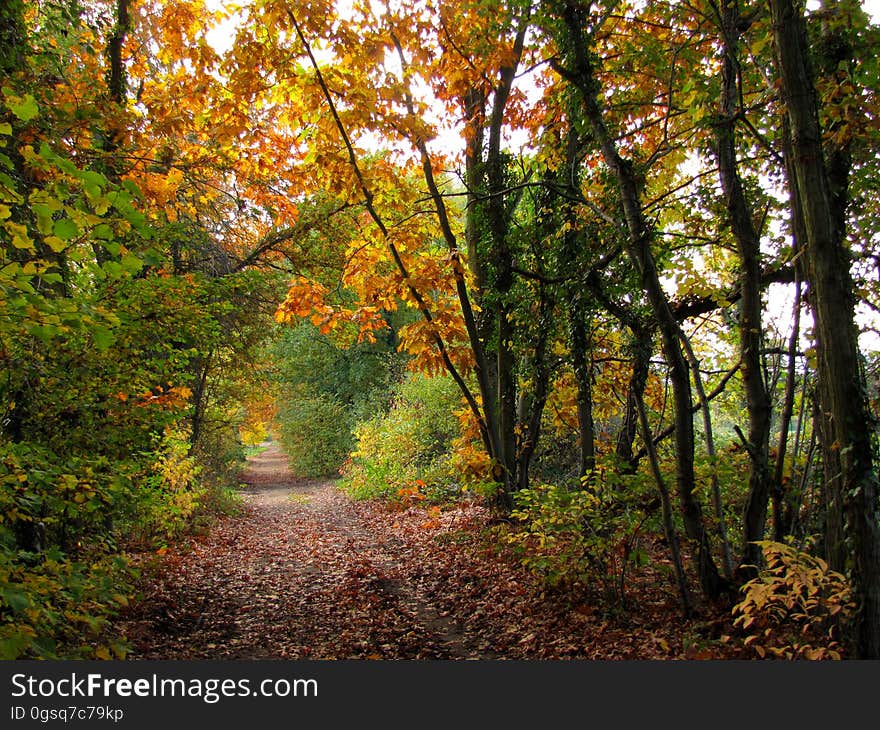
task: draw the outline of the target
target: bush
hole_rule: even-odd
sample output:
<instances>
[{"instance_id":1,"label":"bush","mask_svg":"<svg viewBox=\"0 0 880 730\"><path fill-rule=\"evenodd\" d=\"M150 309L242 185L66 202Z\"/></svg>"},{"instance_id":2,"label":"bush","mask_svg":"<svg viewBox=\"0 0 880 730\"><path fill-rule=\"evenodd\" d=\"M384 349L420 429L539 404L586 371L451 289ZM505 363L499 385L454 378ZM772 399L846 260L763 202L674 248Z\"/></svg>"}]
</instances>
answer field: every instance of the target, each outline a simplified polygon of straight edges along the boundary
<instances>
[{"instance_id":1,"label":"bush","mask_svg":"<svg viewBox=\"0 0 880 730\"><path fill-rule=\"evenodd\" d=\"M461 397L457 386L451 378L443 376L430 377L420 374L410 374L397 388L389 411L361 423L355 429L356 447L346 468L343 487L356 498L411 496L415 490L428 499L441 500L456 492L458 486L449 464L451 446L460 429L456 411L461 406Z\"/></svg>"},{"instance_id":2,"label":"bush","mask_svg":"<svg viewBox=\"0 0 880 730\"><path fill-rule=\"evenodd\" d=\"M124 658L127 648L119 641L103 641L102 636L109 620L125 606L132 591L131 581L134 576L123 556L92 556L87 560L74 560L55 548L40 554L16 550L13 539L8 530L0 527L0 660L26 658L53 659L95 658L100 659Z\"/></svg>"},{"instance_id":3,"label":"bush","mask_svg":"<svg viewBox=\"0 0 880 730\"><path fill-rule=\"evenodd\" d=\"M542 485L518 491L514 496L515 505L510 515L516 523L503 537L523 566L541 577L551 588L574 584L597 584L602 586L606 598L619 603L624 602L627 565L643 563L648 557L638 547L638 536L646 515L637 505L637 496L608 482L586 483L583 489L571 489L555 485Z\"/></svg>"},{"instance_id":4,"label":"bush","mask_svg":"<svg viewBox=\"0 0 880 730\"><path fill-rule=\"evenodd\" d=\"M0 448L0 659L33 658L108 658L124 656L124 647L116 642L104 643L99 639L108 619L129 601L131 573L124 557L111 555L117 550L117 538L127 523L123 513L132 506L136 496L132 480L133 464L111 464L102 457L69 457L64 461L49 449L28 444L6 444Z\"/></svg>"},{"instance_id":5,"label":"bush","mask_svg":"<svg viewBox=\"0 0 880 730\"><path fill-rule=\"evenodd\" d=\"M232 507L228 488L217 480L206 481L203 468L189 452L189 431L180 427L169 427L152 450L134 454L126 461L111 460L104 456L67 454L63 458L49 448L26 443L0 445L0 659L31 658L123 658L126 650L122 642L107 637L108 621L129 602L134 575L120 547L161 545L193 527L203 515Z\"/></svg>"},{"instance_id":6,"label":"bush","mask_svg":"<svg viewBox=\"0 0 880 730\"><path fill-rule=\"evenodd\" d=\"M53 544L66 552L85 544L115 547L115 536L139 495L134 485L134 476L139 468L135 462L113 462L102 456L69 455L64 458L47 448L28 443L0 445L0 526L7 528L15 537L20 549L38 551Z\"/></svg>"},{"instance_id":7,"label":"bush","mask_svg":"<svg viewBox=\"0 0 880 730\"><path fill-rule=\"evenodd\" d=\"M330 394L314 393L302 386L279 408L278 429L278 438L289 459L291 469L300 476L319 477L337 473L345 460L352 445L350 420L346 407Z\"/></svg>"},{"instance_id":8,"label":"bush","mask_svg":"<svg viewBox=\"0 0 880 730\"><path fill-rule=\"evenodd\" d=\"M139 542L155 545L164 543L185 531L191 524L192 518L204 500L207 490L200 478L202 468L190 454L189 434L186 429L167 428L149 466L149 470L140 481L134 512L130 518L129 535Z\"/></svg>"},{"instance_id":9,"label":"bush","mask_svg":"<svg viewBox=\"0 0 880 730\"><path fill-rule=\"evenodd\" d=\"M840 642L841 627L852 615L855 609L849 584L843 575L830 569L825 561L782 543L770 541L759 541L767 566L758 576L743 586L744 599L733 607L734 624L751 633L744 641L762 658L768 655L786 659L842 659L843 649Z\"/></svg>"}]
</instances>

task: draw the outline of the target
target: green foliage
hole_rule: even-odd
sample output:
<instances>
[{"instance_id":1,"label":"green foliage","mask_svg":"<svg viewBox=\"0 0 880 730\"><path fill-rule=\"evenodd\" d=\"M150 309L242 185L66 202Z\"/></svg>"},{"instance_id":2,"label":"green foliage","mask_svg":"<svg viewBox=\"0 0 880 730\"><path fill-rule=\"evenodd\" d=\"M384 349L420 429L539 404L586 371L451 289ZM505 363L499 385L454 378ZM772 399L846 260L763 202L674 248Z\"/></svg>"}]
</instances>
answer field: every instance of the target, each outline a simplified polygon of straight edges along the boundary
<instances>
[{"instance_id":1,"label":"green foliage","mask_svg":"<svg viewBox=\"0 0 880 730\"><path fill-rule=\"evenodd\" d=\"M748 474L749 462L748 454L737 440L716 455L714 460L709 458L704 449L696 449L695 468L697 489L703 491L702 498L709 504L711 500L710 490L713 475L717 478L724 508L725 522L731 534L737 534L740 528L747 494L744 488L744 474ZM706 513L707 523L713 524L717 522L715 515Z\"/></svg>"},{"instance_id":2,"label":"green foliage","mask_svg":"<svg viewBox=\"0 0 880 730\"><path fill-rule=\"evenodd\" d=\"M123 556L118 554L117 535L110 528L112 515L120 515L136 498L130 465L112 463L108 459L83 457L62 459L46 448L27 443L5 444L0 449L0 617L0 658L107 658L124 656L124 646L112 640L108 643L101 634L108 620L129 601L132 574Z\"/></svg>"},{"instance_id":3,"label":"green foliage","mask_svg":"<svg viewBox=\"0 0 880 730\"><path fill-rule=\"evenodd\" d=\"M294 390L305 387L311 393L329 395L346 407L355 421L370 417L378 410L384 407L392 387L402 368L403 358L395 352L392 342L351 342L320 333L317 327L306 320L293 327L284 329L273 344L272 353L278 368L277 378L283 387Z\"/></svg>"},{"instance_id":4,"label":"green foliage","mask_svg":"<svg viewBox=\"0 0 880 730\"><path fill-rule=\"evenodd\" d=\"M221 62L230 84L216 84L220 62L202 41L132 5L129 29L115 20L113 4L10 2L0 9L0 440L0 657L119 656L120 650L93 640L130 590L121 546L162 544L237 504L231 486L248 446L265 439L278 393L276 433L301 475L329 475L345 466L345 487L355 496L442 500L465 488L489 498L499 489L499 461L515 476L510 450L530 444L529 409L541 405L544 419L528 477L556 484L520 491L505 540L523 564L554 586L594 582L623 601L627 567L642 560L643 478L599 471L579 490L561 487L579 474L577 389L556 376L575 373L594 384L591 407L599 462L612 453L630 388L630 356L619 331L652 328L639 270L624 250L621 188L603 157L583 101L593 98L625 161L613 168L633 173L634 199L649 222L651 254L677 314L714 300L719 311L701 319L703 370L720 373L739 360L735 307L728 299L739 274L726 211L713 176L719 30L684 3L635 3L622 15L550 1L530 10L523 58L506 44L525 3L465 4L433 29L436 13L396 26L409 78L467 117L470 137L493 139L489 109L453 107L492 99L470 91L503 68L547 91L540 104L530 104L515 85L502 110L501 127L530 135L525 157L484 145L462 182L447 174L439 184L451 220L433 221L404 154L372 154L358 176L401 261L397 272L353 201L350 164L304 106L322 96L281 33L260 34L243 21L238 52ZM852 220L834 222L850 239L857 294L876 310L877 193L876 30L854 0L810 14L822 124L838 205ZM748 585L737 618L758 652L789 656L837 656L836 621L852 612L846 585L820 561L767 542L768 570ZM741 135L737 143L745 190L762 218L764 265L772 273L793 259L781 232L792 228L775 182L784 179L776 92L763 73L772 64L773 34L767 13L756 13L738 28L744 123L765 136ZM406 119L404 87L375 52L388 40L353 18L315 17L308 34L337 50L341 110L352 138L429 139L415 119ZM451 379L401 375L405 357L398 352L400 326L416 322L415 299L432 312L410 329L409 352L438 369L437 335L465 378L478 366L485 427L497 420L508 432L492 435L491 458ZM729 447L712 463L698 456L696 490L706 490L716 475L731 528L741 527L749 454ZM311 319L282 332L265 327L281 278L295 272L320 283L328 305L323 313L306 300L291 309ZM109 33L128 33L141 51L120 60L137 99L107 87ZM732 380L728 394L713 401L717 437L742 421L741 381ZM662 429L672 414L653 364L645 396ZM270 99L253 71L268 59L276 65ZM461 256L440 244L438 223L461 240ZM464 286L476 317L466 333L460 314ZM458 22L457 54L446 54L449 19ZM822 353L811 346L805 379ZM265 355L266 333L278 339Z\"/></svg>"},{"instance_id":5,"label":"green foliage","mask_svg":"<svg viewBox=\"0 0 880 730\"><path fill-rule=\"evenodd\" d=\"M734 606L735 624L750 633L743 643L752 647L760 657L771 656L787 659L841 659L844 652L840 642L842 625L853 616L855 605L848 582L843 575L830 569L825 561L788 545L767 540L758 542L762 550L767 566L758 576L743 586L744 598Z\"/></svg>"},{"instance_id":6,"label":"green foliage","mask_svg":"<svg viewBox=\"0 0 880 730\"><path fill-rule=\"evenodd\" d=\"M83 456L63 459L48 449L29 443L17 444L5 444L0 447L0 524L17 536L20 546L29 550L40 549L36 546L56 545L65 550L73 549L84 543L97 544L112 547L116 542L107 529L112 522L112 513L123 511L134 496L133 466L111 463L107 458Z\"/></svg>"},{"instance_id":7,"label":"green foliage","mask_svg":"<svg viewBox=\"0 0 880 730\"><path fill-rule=\"evenodd\" d=\"M514 496L515 506L511 514L516 524L502 536L522 565L541 577L552 587L597 584L602 586L605 597L617 603L625 601L625 584L628 565L641 565L648 559L638 545L638 536L645 519L633 490L622 489L613 473L609 472L606 480L588 480L583 489L569 489L555 485L542 485L518 491Z\"/></svg>"},{"instance_id":8,"label":"green foliage","mask_svg":"<svg viewBox=\"0 0 880 730\"><path fill-rule=\"evenodd\" d=\"M237 299L254 290L254 276L245 272L223 281L198 272L171 273L167 238L148 225L139 190L133 184L112 179L53 141L34 141L34 124L50 125L39 98L4 87L0 99L0 430L0 643L1 657L122 657L124 646L98 639L108 620L131 597L130 572L121 554L125 547L161 544L198 524L210 511L235 508L228 486L243 455L228 436L236 432L206 363L234 352L245 369L243 353L251 345L261 312L237 306ZM219 414L193 446L189 438L191 424Z\"/></svg>"},{"instance_id":9,"label":"green foliage","mask_svg":"<svg viewBox=\"0 0 880 730\"><path fill-rule=\"evenodd\" d=\"M215 418L194 450L190 440L193 369L221 336L220 320L205 314L206 283L194 278L159 275L117 280L79 297L79 302L100 314L70 318L66 337L36 338L24 327L2 331L7 371L0 385L5 428L0 441L0 560L4 566L0 589L5 591L8 626L0 641L0 650L6 657L119 657L124 648L94 638L131 592L124 563L113 559L124 546L157 546L200 524L211 511L230 510L235 506L228 487L243 456L232 421L227 429ZM50 306L76 308L73 301L61 297ZM202 407L202 415L228 409L228 405ZM104 331L98 321L114 322Z\"/></svg>"},{"instance_id":10,"label":"green foliage","mask_svg":"<svg viewBox=\"0 0 880 730\"><path fill-rule=\"evenodd\" d=\"M452 442L459 434L460 426L454 412L461 407L461 395L453 380L447 377L410 374L397 388L389 410L361 423L355 428L356 446L342 484L349 493L358 498L393 497L399 494L410 495L415 486L426 498L438 500L448 498L457 491L458 485L449 463Z\"/></svg>"},{"instance_id":11,"label":"green foliage","mask_svg":"<svg viewBox=\"0 0 880 730\"><path fill-rule=\"evenodd\" d=\"M43 659L72 658L101 659L124 658L127 649L120 641L107 641L103 634L108 621L128 604L133 574L123 556L97 555L88 560L76 560L56 549L40 554L14 549L14 539L6 528L0 530L0 659L36 658Z\"/></svg>"},{"instance_id":12,"label":"green foliage","mask_svg":"<svg viewBox=\"0 0 880 730\"><path fill-rule=\"evenodd\" d=\"M136 506L136 514L132 516L132 528L140 533L141 538L147 540L160 540L172 538L184 530L206 493L206 489L198 480L202 468L190 454L188 432L170 428L165 432L160 445L156 450L149 466L150 473L140 481Z\"/></svg>"},{"instance_id":13,"label":"green foliage","mask_svg":"<svg viewBox=\"0 0 880 730\"><path fill-rule=\"evenodd\" d=\"M388 343L350 343L336 340L321 333L310 322L303 322L294 327L283 331L271 351L278 364L276 378L280 387L276 427L278 438L287 453L293 471L305 476L325 476L338 473L354 443L353 427L358 420L370 417L383 408L391 387L390 382L400 363L400 357L391 351Z\"/></svg>"},{"instance_id":14,"label":"green foliage","mask_svg":"<svg viewBox=\"0 0 880 730\"><path fill-rule=\"evenodd\" d=\"M278 438L288 456L292 469L300 476L325 476L337 473L350 449L351 444L349 415L344 405L331 395L322 393L310 393L304 388L292 393L287 401L279 406L278 422Z\"/></svg>"}]
</instances>

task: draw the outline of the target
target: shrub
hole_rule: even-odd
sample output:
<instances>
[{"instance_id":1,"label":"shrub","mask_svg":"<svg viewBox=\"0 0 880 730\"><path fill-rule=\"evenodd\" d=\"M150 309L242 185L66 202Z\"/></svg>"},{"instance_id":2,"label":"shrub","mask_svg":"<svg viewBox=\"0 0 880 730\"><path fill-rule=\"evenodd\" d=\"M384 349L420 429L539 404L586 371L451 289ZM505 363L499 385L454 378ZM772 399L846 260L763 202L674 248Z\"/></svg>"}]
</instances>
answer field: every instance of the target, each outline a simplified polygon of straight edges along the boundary
<instances>
[{"instance_id":1,"label":"shrub","mask_svg":"<svg viewBox=\"0 0 880 730\"><path fill-rule=\"evenodd\" d=\"M840 640L841 627L855 610L849 584L843 575L830 569L825 561L786 544L770 541L759 541L767 566L758 576L743 586L744 599L733 607L734 624L751 633L744 641L762 658L768 655L786 659L841 659L843 652Z\"/></svg>"},{"instance_id":2,"label":"shrub","mask_svg":"<svg viewBox=\"0 0 880 730\"><path fill-rule=\"evenodd\" d=\"M624 602L627 565L643 563L647 556L638 547L638 534L646 517L634 499L625 498L626 491L617 489L611 483L594 481L577 490L555 485L542 485L518 491L514 496L515 505L511 515L515 523L503 537L504 543L511 547L522 565L544 579L550 587L596 583L602 586L606 598L620 603Z\"/></svg>"},{"instance_id":3,"label":"shrub","mask_svg":"<svg viewBox=\"0 0 880 730\"><path fill-rule=\"evenodd\" d=\"M75 560L53 548L41 554L15 550L14 542L6 528L0 528L0 659L37 658L41 659L76 658L108 659L125 657L126 649L123 643L115 640L105 641L102 636L109 619L128 603L133 575L124 557L93 556L86 560Z\"/></svg>"},{"instance_id":4,"label":"shrub","mask_svg":"<svg viewBox=\"0 0 880 730\"><path fill-rule=\"evenodd\" d=\"M359 424L355 429L356 447L345 469L343 487L355 498L410 496L415 488L429 500L442 500L457 491L458 485L449 466L450 451L453 440L459 435L459 422L455 412L460 406L460 393L452 378L441 376L429 377L421 374L412 374L399 384L389 411Z\"/></svg>"},{"instance_id":5,"label":"shrub","mask_svg":"<svg viewBox=\"0 0 880 730\"><path fill-rule=\"evenodd\" d=\"M279 409L278 428L278 438L288 456L291 469L301 476L318 477L338 473L351 447L351 436L349 415L344 405L331 395L324 393L314 393L301 386Z\"/></svg>"},{"instance_id":6,"label":"shrub","mask_svg":"<svg viewBox=\"0 0 880 730\"><path fill-rule=\"evenodd\" d=\"M161 544L173 538L189 528L193 516L200 507L208 490L200 479L203 469L190 454L189 431L179 428L167 428L149 465L147 472L140 481L134 513L131 517L130 534L139 541L151 544Z\"/></svg>"},{"instance_id":7,"label":"shrub","mask_svg":"<svg viewBox=\"0 0 880 730\"><path fill-rule=\"evenodd\" d=\"M131 573L124 557L111 555L117 548L117 536L127 523L123 512L130 508L137 494L132 481L133 464L115 463L112 469L107 459L100 457L69 457L64 461L48 449L30 444L7 444L0 446L0 659L33 658L108 658L124 656L124 647L117 642L103 643L100 636L110 617L129 601Z\"/></svg>"},{"instance_id":8,"label":"shrub","mask_svg":"<svg viewBox=\"0 0 880 730\"><path fill-rule=\"evenodd\" d=\"M138 468L134 462L112 462L101 456L69 456L62 458L50 449L32 444L22 443L0 445L0 525L10 529L21 549L37 551L54 544L64 551L76 550L82 544L115 546L114 529L126 521L125 515L139 495L135 488L133 478Z\"/></svg>"}]
</instances>

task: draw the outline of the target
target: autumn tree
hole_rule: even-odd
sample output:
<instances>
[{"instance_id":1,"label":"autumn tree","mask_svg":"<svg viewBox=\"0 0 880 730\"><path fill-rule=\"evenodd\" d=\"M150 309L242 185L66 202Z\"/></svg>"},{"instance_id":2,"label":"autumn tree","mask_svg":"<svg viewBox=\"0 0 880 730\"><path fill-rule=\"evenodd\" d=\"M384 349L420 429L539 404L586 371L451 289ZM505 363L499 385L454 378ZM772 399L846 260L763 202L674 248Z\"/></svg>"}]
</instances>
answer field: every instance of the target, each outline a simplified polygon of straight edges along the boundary
<instances>
[{"instance_id":1,"label":"autumn tree","mask_svg":"<svg viewBox=\"0 0 880 730\"><path fill-rule=\"evenodd\" d=\"M219 164L205 165L185 182L184 169L155 154L143 105L135 108L130 82L144 89L132 34L144 24L124 1L117 3L4 5L4 34L18 44L7 53L0 104L0 203L2 400L0 526L3 631L0 635L1 656L123 656L124 647L99 643L83 645L126 600L128 573L119 551L123 541L167 539L229 484L219 479L209 485L213 465L220 471L238 456L235 419L229 407L254 371L246 358L265 334L274 279L254 273L236 240L221 240L225 211L239 209ZM260 250L262 229L254 226L244 238Z\"/></svg>"},{"instance_id":2,"label":"autumn tree","mask_svg":"<svg viewBox=\"0 0 880 730\"><path fill-rule=\"evenodd\" d=\"M872 30L849 1L808 13L783 0L763 5L717 0L683 3L475 0L431 4L263 0L217 9L201 0L96 0L86 3L7 3L0 11L0 249L0 343L3 422L0 434L0 569L22 588L0 597L9 626L3 653L51 656L68 636L42 646L31 640L41 586L86 581L83 545L93 543L104 561L113 555L122 533L146 541L181 528L205 496L205 476L235 458L247 401L264 417L275 411L293 444L327 443L319 471L334 470L357 434L373 439L372 466L396 457L393 429L410 420L421 470L397 468L386 484L422 479L437 447L427 422L440 421L444 463L482 486L504 512L600 505L570 523L576 546L594 529L597 555L619 542L620 516L632 508L664 533L684 611L695 607L680 554L691 555L705 597L717 599L734 578L727 525L741 535L739 578L758 568L771 504L775 539L807 539L815 531L833 568L849 571L860 602L859 645L863 656L877 656L877 531L873 406L853 309L880 311L876 277L876 63L870 56ZM790 286L791 309L778 313L770 286ZM209 31L222 21L233 43L223 44ZM438 380L401 376L402 363ZM800 321L803 301L816 318L814 328ZM679 519L690 549L677 552Z\"/></svg>"},{"instance_id":3,"label":"autumn tree","mask_svg":"<svg viewBox=\"0 0 880 730\"><path fill-rule=\"evenodd\" d=\"M678 493L688 535L696 546L701 581L707 596L716 597L721 590L721 580L715 565L699 502L694 497L695 478L693 469L694 445L690 373L680 344L679 327L662 286L655 257L651 245L654 234L644 212L640 179L644 172L636 169L634 162L621 156L614 136L607 125L605 113L598 98L602 90L596 76L591 41L599 28L591 27L591 22L602 24L597 16L591 16L589 7L576 3L567 3L551 10L561 21L561 46L568 53L555 66L558 72L581 92L584 116L589 124L596 143L617 183L622 211L627 228L626 251L641 279L641 284L659 330L673 388L675 409L676 476Z\"/></svg>"},{"instance_id":4,"label":"autumn tree","mask_svg":"<svg viewBox=\"0 0 880 730\"><path fill-rule=\"evenodd\" d=\"M806 258L811 291L811 302L816 318L818 392L825 443L825 486L829 494L829 520L843 525L842 531L829 531L828 553L834 568L850 567L860 608L857 633L860 657L873 658L880 656L880 532L877 509L877 488L872 421L866 401L853 309L853 290L849 258L845 247L846 171L835 166L838 150L833 142L826 153L819 116L820 106L815 87L815 69L802 12L791 2L774 0L770 3L782 93L791 130L792 167L804 225Z\"/></svg>"},{"instance_id":5,"label":"autumn tree","mask_svg":"<svg viewBox=\"0 0 880 730\"><path fill-rule=\"evenodd\" d=\"M750 462L749 491L744 515L742 563L748 566L758 565L761 553L755 541L763 539L770 491L769 448L771 405L765 382L761 352L763 346L761 258L760 231L755 223L758 219L746 194L739 170L737 146L737 116L742 113L743 99L742 59L739 49L739 34L744 22L738 3L722 1L715 9L721 37L721 75L719 113L714 126L714 146L718 164L719 176L731 232L736 240L740 262L740 366L749 414L748 451Z\"/></svg>"}]
</instances>

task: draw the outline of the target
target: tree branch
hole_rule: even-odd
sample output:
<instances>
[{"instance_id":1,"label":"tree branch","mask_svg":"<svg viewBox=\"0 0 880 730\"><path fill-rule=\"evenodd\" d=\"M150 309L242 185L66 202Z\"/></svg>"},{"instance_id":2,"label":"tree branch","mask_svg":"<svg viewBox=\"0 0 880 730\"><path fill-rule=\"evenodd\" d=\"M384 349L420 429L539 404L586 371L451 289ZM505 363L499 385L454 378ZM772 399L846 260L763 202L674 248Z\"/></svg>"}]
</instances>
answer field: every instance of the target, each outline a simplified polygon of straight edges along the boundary
<instances>
[{"instance_id":1,"label":"tree branch","mask_svg":"<svg viewBox=\"0 0 880 730\"><path fill-rule=\"evenodd\" d=\"M300 41L305 48L319 85L331 112L334 122L346 148L349 160L364 198L366 208L385 240L396 266L425 321L431 326L434 340L446 368L460 389L477 421L481 436L488 451L492 454L492 445L490 440L485 418L476 399L452 361L445 343L434 322L434 318L423 296L413 285L407 268L395 244L391 241L388 229L373 203L373 195L362 173L356 153L334 103L332 96L310 46L303 33L292 11L288 9L288 16Z\"/></svg>"}]
</instances>

